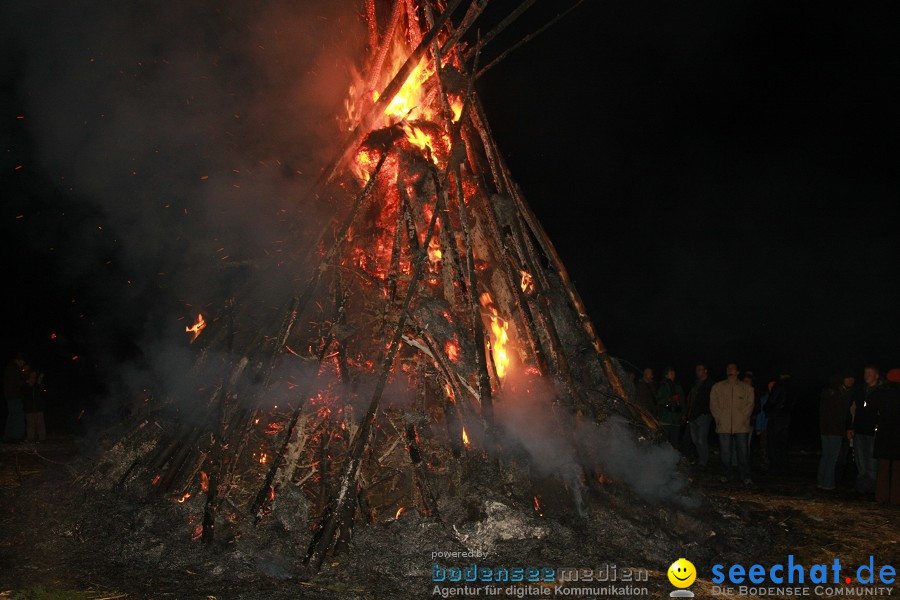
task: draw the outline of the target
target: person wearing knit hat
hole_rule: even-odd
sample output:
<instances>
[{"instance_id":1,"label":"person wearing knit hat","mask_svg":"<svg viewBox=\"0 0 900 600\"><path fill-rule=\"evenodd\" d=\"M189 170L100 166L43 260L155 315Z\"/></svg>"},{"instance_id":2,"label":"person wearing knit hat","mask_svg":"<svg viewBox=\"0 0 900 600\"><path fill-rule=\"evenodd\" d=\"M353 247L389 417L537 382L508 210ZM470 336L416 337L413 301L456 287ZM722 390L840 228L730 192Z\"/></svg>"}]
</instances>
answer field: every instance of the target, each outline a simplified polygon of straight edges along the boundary
<instances>
[{"instance_id":1,"label":"person wearing knit hat","mask_svg":"<svg viewBox=\"0 0 900 600\"><path fill-rule=\"evenodd\" d=\"M876 501L881 503L900 504L900 368L895 368L888 371L885 378L887 382L876 403L877 421L873 455L878 462L876 481Z\"/></svg>"}]
</instances>

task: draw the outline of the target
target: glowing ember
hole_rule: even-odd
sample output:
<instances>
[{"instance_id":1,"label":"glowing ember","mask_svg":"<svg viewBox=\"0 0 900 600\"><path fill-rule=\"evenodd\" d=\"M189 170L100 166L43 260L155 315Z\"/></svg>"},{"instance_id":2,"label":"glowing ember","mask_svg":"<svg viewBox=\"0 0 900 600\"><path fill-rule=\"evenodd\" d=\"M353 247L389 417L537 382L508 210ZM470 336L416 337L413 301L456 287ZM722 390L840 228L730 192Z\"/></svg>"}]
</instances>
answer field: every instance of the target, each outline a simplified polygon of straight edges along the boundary
<instances>
[{"instance_id":1,"label":"glowing ember","mask_svg":"<svg viewBox=\"0 0 900 600\"><path fill-rule=\"evenodd\" d=\"M259 462L262 464L266 464L268 459L268 457L266 453L261 453L259 458Z\"/></svg>"},{"instance_id":2,"label":"glowing ember","mask_svg":"<svg viewBox=\"0 0 900 600\"><path fill-rule=\"evenodd\" d=\"M396 512L394 519L397 520L399 519L401 514L405 511L405 507L400 507Z\"/></svg>"},{"instance_id":3,"label":"glowing ember","mask_svg":"<svg viewBox=\"0 0 900 600\"><path fill-rule=\"evenodd\" d=\"M158 475L156 475L152 481L152 485L156 485L160 480L160 476Z\"/></svg>"},{"instance_id":4,"label":"glowing ember","mask_svg":"<svg viewBox=\"0 0 900 600\"><path fill-rule=\"evenodd\" d=\"M201 478L201 492L208 493L209 485L209 479L207 474L204 470L200 472Z\"/></svg>"},{"instance_id":5,"label":"glowing ember","mask_svg":"<svg viewBox=\"0 0 900 600\"><path fill-rule=\"evenodd\" d=\"M187 492L177 501L180 503L184 503L186 499L190 498L191 496L192 495L188 492Z\"/></svg>"},{"instance_id":6,"label":"glowing ember","mask_svg":"<svg viewBox=\"0 0 900 600\"><path fill-rule=\"evenodd\" d=\"M445 352L447 356L452 362L457 363L459 359L459 344L454 340L448 340L445 344Z\"/></svg>"},{"instance_id":7,"label":"glowing ember","mask_svg":"<svg viewBox=\"0 0 900 600\"><path fill-rule=\"evenodd\" d=\"M463 443L466 448L470 448L470 441L466 431L464 427L462 430L462 439Z\"/></svg>"},{"instance_id":8,"label":"glowing ember","mask_svg":"<svg viewBox=\"0 0 900 600\"><path fill-rule=\"evenodd\" d=\"M440 248L440 243L437 237L433 237L429 243L427 250L430 262L435 263L441 260L442 256L442 252Z\"/></svg>"},{"instance_id":9,"label":"glowing ember","mask_svg":"<svg viewBox=\"0 0 900 600\"><path fill-rule=\"evenodd\" d=\"M541 506L539 500L537 496L533 497L534 508L535 512L540 516L543 517L543 514Z\"/></svg>"},{"instance_id":10,"label":"glowing ember","mask_svg":"<svg viewBox=\"0 0 900 600\"><path fill-rule=\"evenodd\" d=\"M198 320L194 325L190 327L186 327L186 332L192 334L190 341L192 343L198 337L202 330L206 327L206 323L202 315L198 313Z\"/></svg>"},{"instance_id":11,"label":"glowing ember","mask_svg":"<svg viewBox=\"0 0 900 600\"><path fill-rule=\"evenodd\" d=\"M354 162L351 167L355 176L360 182L364 183L368 182L372 171L380 158L380 154L376 151L363 148L358 153Z\"/></svg>"},{"instance_id":12,"label":"glowing ember","mask_svg":"<svg viewBox=\"0 0 900 600\"><path fill-rule=\"evenodd\" d=\"M534 285L532 276L526 271L522 270L521 273L521 287L522 291L529 295L534 292Z\"/></svg>"},{"instance_id":13,"label":"glowing ember","mask_svg":"<svg viewBox=\"0 0 900 600\"><path fill-rule=\"evenodd\" d=\"M480 296L481 305L489 311L491 339L491 348L498 377L502 379L505 375L509 366L510 362L508 351L508 342L509 344L508 332L509 322L500 318L491 296L487 291Z\"/></svg>"},{"instance_id":14,"label":"glowing ember","mask_svg":"<svg viewBox=\"0 0 900 600\"><path fill-rule=\"evenodd\" d=\"M203 531L203 527L202 524L198 524L194 529L192 535L192 541L197 541L201 539Z\"/></svg>"}]
</instances>

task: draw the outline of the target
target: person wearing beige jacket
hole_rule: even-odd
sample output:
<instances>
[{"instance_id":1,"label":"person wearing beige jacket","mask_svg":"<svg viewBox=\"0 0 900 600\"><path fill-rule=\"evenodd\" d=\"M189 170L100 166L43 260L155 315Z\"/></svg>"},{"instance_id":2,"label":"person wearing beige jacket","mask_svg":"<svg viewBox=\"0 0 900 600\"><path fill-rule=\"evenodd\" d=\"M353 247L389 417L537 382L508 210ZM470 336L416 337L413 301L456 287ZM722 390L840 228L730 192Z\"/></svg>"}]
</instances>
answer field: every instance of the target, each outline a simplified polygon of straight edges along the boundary
<instances>
[{"instance_id":1,"label":"person wearing beige jacket","mask_svg":"<svg viewBox=\"0 0 900 600\"><path fill-rule=\"evenodd\" d=\"M729 364L726 369L727 378L713 385L710 397L710 409L715 422L720 444L723 475L720 480L724 482L735 479L731 462L732 451L736 452L739 479L746 485L752 485L747 448L747 443L751 430L750 422L754 407L754 390L751 386L738 380L739 371L736 364Z\"/></svg>"}]
</instances>

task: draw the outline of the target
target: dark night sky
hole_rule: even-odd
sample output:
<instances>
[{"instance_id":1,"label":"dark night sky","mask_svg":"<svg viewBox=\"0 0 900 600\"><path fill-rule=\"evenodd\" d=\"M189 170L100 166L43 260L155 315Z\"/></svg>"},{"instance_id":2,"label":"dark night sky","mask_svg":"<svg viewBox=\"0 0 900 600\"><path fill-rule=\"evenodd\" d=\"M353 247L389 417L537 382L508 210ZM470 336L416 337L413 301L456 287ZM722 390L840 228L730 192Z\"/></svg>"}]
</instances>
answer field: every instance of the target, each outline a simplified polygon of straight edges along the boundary
<instances>
[{"instance_id":1,"label":"dark night sky","mask_svg":"<svg viewBox=\"0 0 900 600\"><path fill-rule=\"evenodd\" d=\"M665 3L639 2L587 2L553 31L522 49L517 58L499 67L483 88L495 133L525 191L566 262L605 342L613 353L641 367L673 363L687 383L694 361L709 361L716 377L730 360L766 379L783 370L818 384L831 370L860 369L863 363L900 364L897 192L898 116L895 106L900 53L887 13L835 3Z\"/></svg>"},{"instance_id":2,"label":"dark night sky","mask_svg":"<svg viewBox=\"0 0 900 600\"><path fill-rule=\"evenodd\" d=\"M685 385L694 361L707 361L716 376L732 360L766 378L785 370L818 385L830 372L874 361L886 367L900 365L897 189L900 50L891 17L870 6L805 2L588 2L509 58L478 83L497 140L523 190L557 246L610 352L639 367L675 364ZM43 159L47 137L31 119L46 103L76 104L116 71L113 49L118 42L135 54L130 59L154 62L164 78L180 56L202 57L203 38L220 36L219 49L240 36L229 15L211 20L181 9L204 30L177 46L177 35L131 40L127 30L80 46L79 27L65 27L61 46L105 57L115 68L72 80L74 98L53 95L56 62L36 60L34 47L9 40L2 66L2 186L11 192L2 209L4 280L15 305L4 321L6 354L19 338L44 339L57 328L66 347L56 358L133 355L131 340L143 333L145 319L128 320L128 307L145 317L157 298L154 286L129 285L130 252L120 239L181 226L162 220L152 228L84 191L71 193L58 178L65 161ZM203 131L179 145L153 139L168 161L194 176L215 162L196 147ZM494 52L508 46L561 9L562 3L542 1L496 43ZM87 361L81 379L102 378L116 367ZM284 121L267 125L277 136L276 151L287 147ZM226 49L216 68L231 58L230 73L243 74L245 66ZM213 107L228 114L242 110L240 97ZM60 119L53 125L79 132L78 119ZM176 248L158 260L171 268L182 251ZM283 81L296 72L286 67L265 75ZM192 187L168 198L189 206ZM162 105L141 131L152 139L153 117L168 114ZM128 166L115 158L121 140L115 139L110 170ZM216 131L215 115L197 126ZM316 97L317 107L332 101L325 93ZM136 30L147 32L146 19L136 19ZM151 76L135 67L134 81ZM115 110L116 93L112 87L108 107ZM255 142L265 145L265 127ZM208 217L218 229L228 224ZM302 151L290 157L302 165ZM35 63L48 72L32 73ZM160 129L173 126L160 117Z\"/></svg>"}]
</instances>

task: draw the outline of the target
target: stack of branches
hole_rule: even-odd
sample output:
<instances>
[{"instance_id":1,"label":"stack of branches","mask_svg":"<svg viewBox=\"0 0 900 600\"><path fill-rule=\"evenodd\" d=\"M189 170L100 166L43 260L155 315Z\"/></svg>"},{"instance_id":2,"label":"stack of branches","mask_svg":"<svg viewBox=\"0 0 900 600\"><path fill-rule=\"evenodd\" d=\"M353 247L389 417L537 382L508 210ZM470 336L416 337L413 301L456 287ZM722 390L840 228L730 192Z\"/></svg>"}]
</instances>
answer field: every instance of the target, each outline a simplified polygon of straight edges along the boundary
<instances>
[{"instance_id":1,"label":"stack of branches","mask_svg":"<svg viewBox=\"0 0 900 600\"><path fill-rule=\"evenodd\" d=\"M280 491L288 485L302 490L317 521L306 559L316 571L329 553L347 544L356 523L396 519L409 508L440 521L439 500L454 492L472 459L493 464L522 459L520 449L503 434L502 403L515 402L515 388L536 377L551 381L546 417L557 422L554 432L582 456L569 424L573 418L593 424L619 413L645 432L656 423L629 403L618 368L605 349L558 254L515 183L495 143L474 85L483 48L534 2L526 0L488 34L467 42L487 0L474 0L457 22L453 18L462 1L394 0L388 11L379 11L374 0L365 1L370 50L352 114L358 115L337 157L325 171L314 195L339 207L309 249L294 256L298 272L312 273L275 314L250 316L239 295L225 303L197 339L190 398L170 397L113 447L85 481L97 487L146 489L184 503L197 514L195 537L212 543L218 526L241 518L264 519ZM596 481L595 466L584 460L582 486ZM396 98L413 93L412 108L394 109ZM394 69L387 63L398 48L405 59Z\"/></svg>"}]
</instances>

